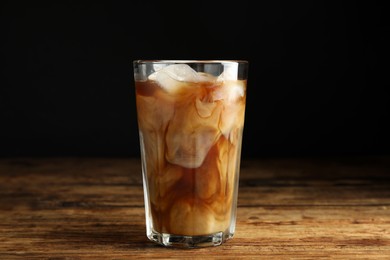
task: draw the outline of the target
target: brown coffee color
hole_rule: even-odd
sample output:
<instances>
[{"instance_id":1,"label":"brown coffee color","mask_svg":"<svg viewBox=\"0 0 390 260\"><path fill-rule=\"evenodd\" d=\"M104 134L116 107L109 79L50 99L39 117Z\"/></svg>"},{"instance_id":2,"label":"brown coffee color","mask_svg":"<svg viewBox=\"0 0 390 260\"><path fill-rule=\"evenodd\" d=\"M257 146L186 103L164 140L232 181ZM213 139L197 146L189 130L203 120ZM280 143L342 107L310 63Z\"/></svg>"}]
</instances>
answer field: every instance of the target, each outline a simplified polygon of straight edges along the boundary
<instances>
[{"instance_id":1,"label":"brown coffee color","mask_svg":"<svg viewBox=\"0 0 390 260\"><path fill-rule=\"evenodd\" d=\"M246 80L226 80L203 73L198 75L203 76L201 81L192 82L169 79L168 84L177 84L172 88L167 88L154 76L145 81L136 81L136 98L139 129L143 158L143 170L146 177L145 186L150 202L149 208L154 230L160 233L191 236L209 234L229 230L231 223L234 219L237 188L242 135L244 123L244 116L246 92Z\"/></svg>"}]
</instances>

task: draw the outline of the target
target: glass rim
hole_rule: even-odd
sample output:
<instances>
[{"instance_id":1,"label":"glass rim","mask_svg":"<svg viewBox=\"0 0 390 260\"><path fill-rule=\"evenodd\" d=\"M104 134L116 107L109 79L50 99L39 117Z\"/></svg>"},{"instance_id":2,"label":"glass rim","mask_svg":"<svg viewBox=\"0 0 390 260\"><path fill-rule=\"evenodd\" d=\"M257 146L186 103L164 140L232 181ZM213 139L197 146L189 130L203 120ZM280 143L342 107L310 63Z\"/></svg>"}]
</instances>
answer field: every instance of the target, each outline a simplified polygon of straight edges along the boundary
<instances>
[{"instance_id":1,"label":"glass rim","mask_svg":"<svg viewBox=\"0 0 390 260\"><path fill-rule=\"evenodd\" d=\"M157 60L139 59L132 62L135 64L238 64L247 64L250 62L247 60L194 60L180 60L182 59L174 60Z\"/></svg>"}]
</instances>

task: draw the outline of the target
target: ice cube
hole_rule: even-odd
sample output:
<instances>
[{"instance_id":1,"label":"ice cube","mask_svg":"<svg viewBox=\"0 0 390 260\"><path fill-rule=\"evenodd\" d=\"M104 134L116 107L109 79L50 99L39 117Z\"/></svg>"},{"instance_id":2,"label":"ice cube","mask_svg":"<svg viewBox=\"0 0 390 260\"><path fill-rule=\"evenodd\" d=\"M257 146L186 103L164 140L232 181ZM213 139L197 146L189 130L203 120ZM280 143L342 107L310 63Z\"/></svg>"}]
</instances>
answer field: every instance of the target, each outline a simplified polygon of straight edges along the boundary
<instances>
[{"instance_id":1,"label":"ice cube","mask_svg":"<svg viewBox=\"0 0 390 260\"><path fill-rule=\"evenodd\" d=\"M225 81L221 86L213 92L213 100L223 100L231 102L237 101L237 100L245 95L245 85L244 81Z\"/></svg>"},{"instance_id":2,"label":"ice cube","mask_svg":"<svg viewBox=\"0 0 390 260\"><path fill-rule=\"evenodd\" d=\"M244 96L245 92L244 90L244 86L243 82L238 81L234 81L232 82L228 82L224 84L225 88L227 88L227 100L230 101L235 101L239 98Z\"/></svg>"},{"instance_id":3,"label":"ice cube","mask_svg":"<svg viewBox=\"0 0 390 260\"><path fill-rule=\"evenodd\" d=\"M155 81L164 89L169 93L176 93L180 89L185 86L189 87L189 85L184 83L193 83L209 81L214 80L211 76L196 72L196 71L186 64L172 64L161 69L155 72L149 76L149 79Z\"/></svg>"},{"instance_id":4,"label":"ice cube","mask_svg":"<svg viewBox=\"0 0 390 260\"><path fill-rule=\"evenodd\" d=\"M225 64L224 67L224 71L222 72L220 76L218 76L217 81L224 81L237 80L238 72L238 63L232 63L228 64Z\"/></svg>"},{"instance_id":5,"label":"ice cube","mask_svg":"<svg viewBox=\"0 0 390 260\"><path fill-rule=\"evenodd\" d=\"M200 128L193 128L193 130L186 129L182 132L177 130L171 131L172 127L168 129L167 140L167 148L168 146L166 157L169 162L183 167L190 168L197 168L201 166L209 150L216 140L220 132L214 128L206 127Z\"/></svg>"},{"instance_id":6,"label":"ice cube","mask_svg":"<svg viewBox=\"0 0 390 260\"><path fill-rule=\"evenodd\" d=\"M244 115L245 103L243 102L233 102L229 103L225 103L224 109L221 114L220 122L219 127L221 131L222 134L228 139L230 138L230 134L233 129L238 128L242 128L244 123Z\"/></svg>"},{"instance_id":7,"label":"ice cube","mask_svg":"<svg viewBox=\"0 0 390 260\"><path fill-rule=\"evenodd\" d=\"M186 103L178 105L170 123L169 123L166 135L166 144L167 148L166 153L166 159L171 163L188 168L197 168L202 164L208 152L221 133L218 126L222 108L221 102L216 103L217 105L212 111L211 115L207 117L200 116L195 104L191 104L194 101L190 101L190 104Z\"/></svg>"}]
</instances>

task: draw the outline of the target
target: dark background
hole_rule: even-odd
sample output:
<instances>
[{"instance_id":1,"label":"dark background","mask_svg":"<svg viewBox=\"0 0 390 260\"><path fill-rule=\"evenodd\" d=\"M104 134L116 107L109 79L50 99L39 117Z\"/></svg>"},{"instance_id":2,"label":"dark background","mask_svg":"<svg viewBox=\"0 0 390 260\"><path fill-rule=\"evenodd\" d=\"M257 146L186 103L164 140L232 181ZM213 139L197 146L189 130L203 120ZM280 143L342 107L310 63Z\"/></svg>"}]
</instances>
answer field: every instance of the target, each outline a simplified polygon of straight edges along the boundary
<instances>
[{"instance_id":1,"label":"dark background","mask_svg":"<svg viewBox=\"0 0 390 260\"><path fill-rule=\"evenodd\" d=\"M181 1L178 8L168 1L129 1L125 4L106 2L53 1L47 4L37 2L3 1L1 5L1 54L0 111L0 156L139 156L138 131L136 121L132 61L136 59L247 59L250 63L246 117L242 157L277 156L316 156L389 154L389 95L385 92L389 86L388 48L389 42L388 9L375 1L348 2L338 1L211 1Z\"/></svg>"}]
</instances>

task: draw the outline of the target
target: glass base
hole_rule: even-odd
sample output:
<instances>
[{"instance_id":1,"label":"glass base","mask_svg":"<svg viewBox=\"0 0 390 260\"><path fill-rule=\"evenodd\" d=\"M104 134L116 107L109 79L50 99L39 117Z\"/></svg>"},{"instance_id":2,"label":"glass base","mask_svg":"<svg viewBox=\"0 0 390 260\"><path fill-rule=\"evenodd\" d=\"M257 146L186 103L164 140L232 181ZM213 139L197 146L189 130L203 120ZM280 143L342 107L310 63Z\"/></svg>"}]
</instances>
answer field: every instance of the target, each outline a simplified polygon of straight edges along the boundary
<instances>
[{"instance_id":1,"label":"glass base","mask_svg":"<svg viewBox=\"0 0 390 260\"><path fill-rule=\"evenodd\" d=\"M176 235L164 233L160 233L155 231L151 231L153 232L148 236L149 240L164 246L172 247L191 248L196 248L207 247L218 246L225 242L233 237L233 234L229 233L219 232L207 235L191 236Z\"/></svg>"}]
</instances>

